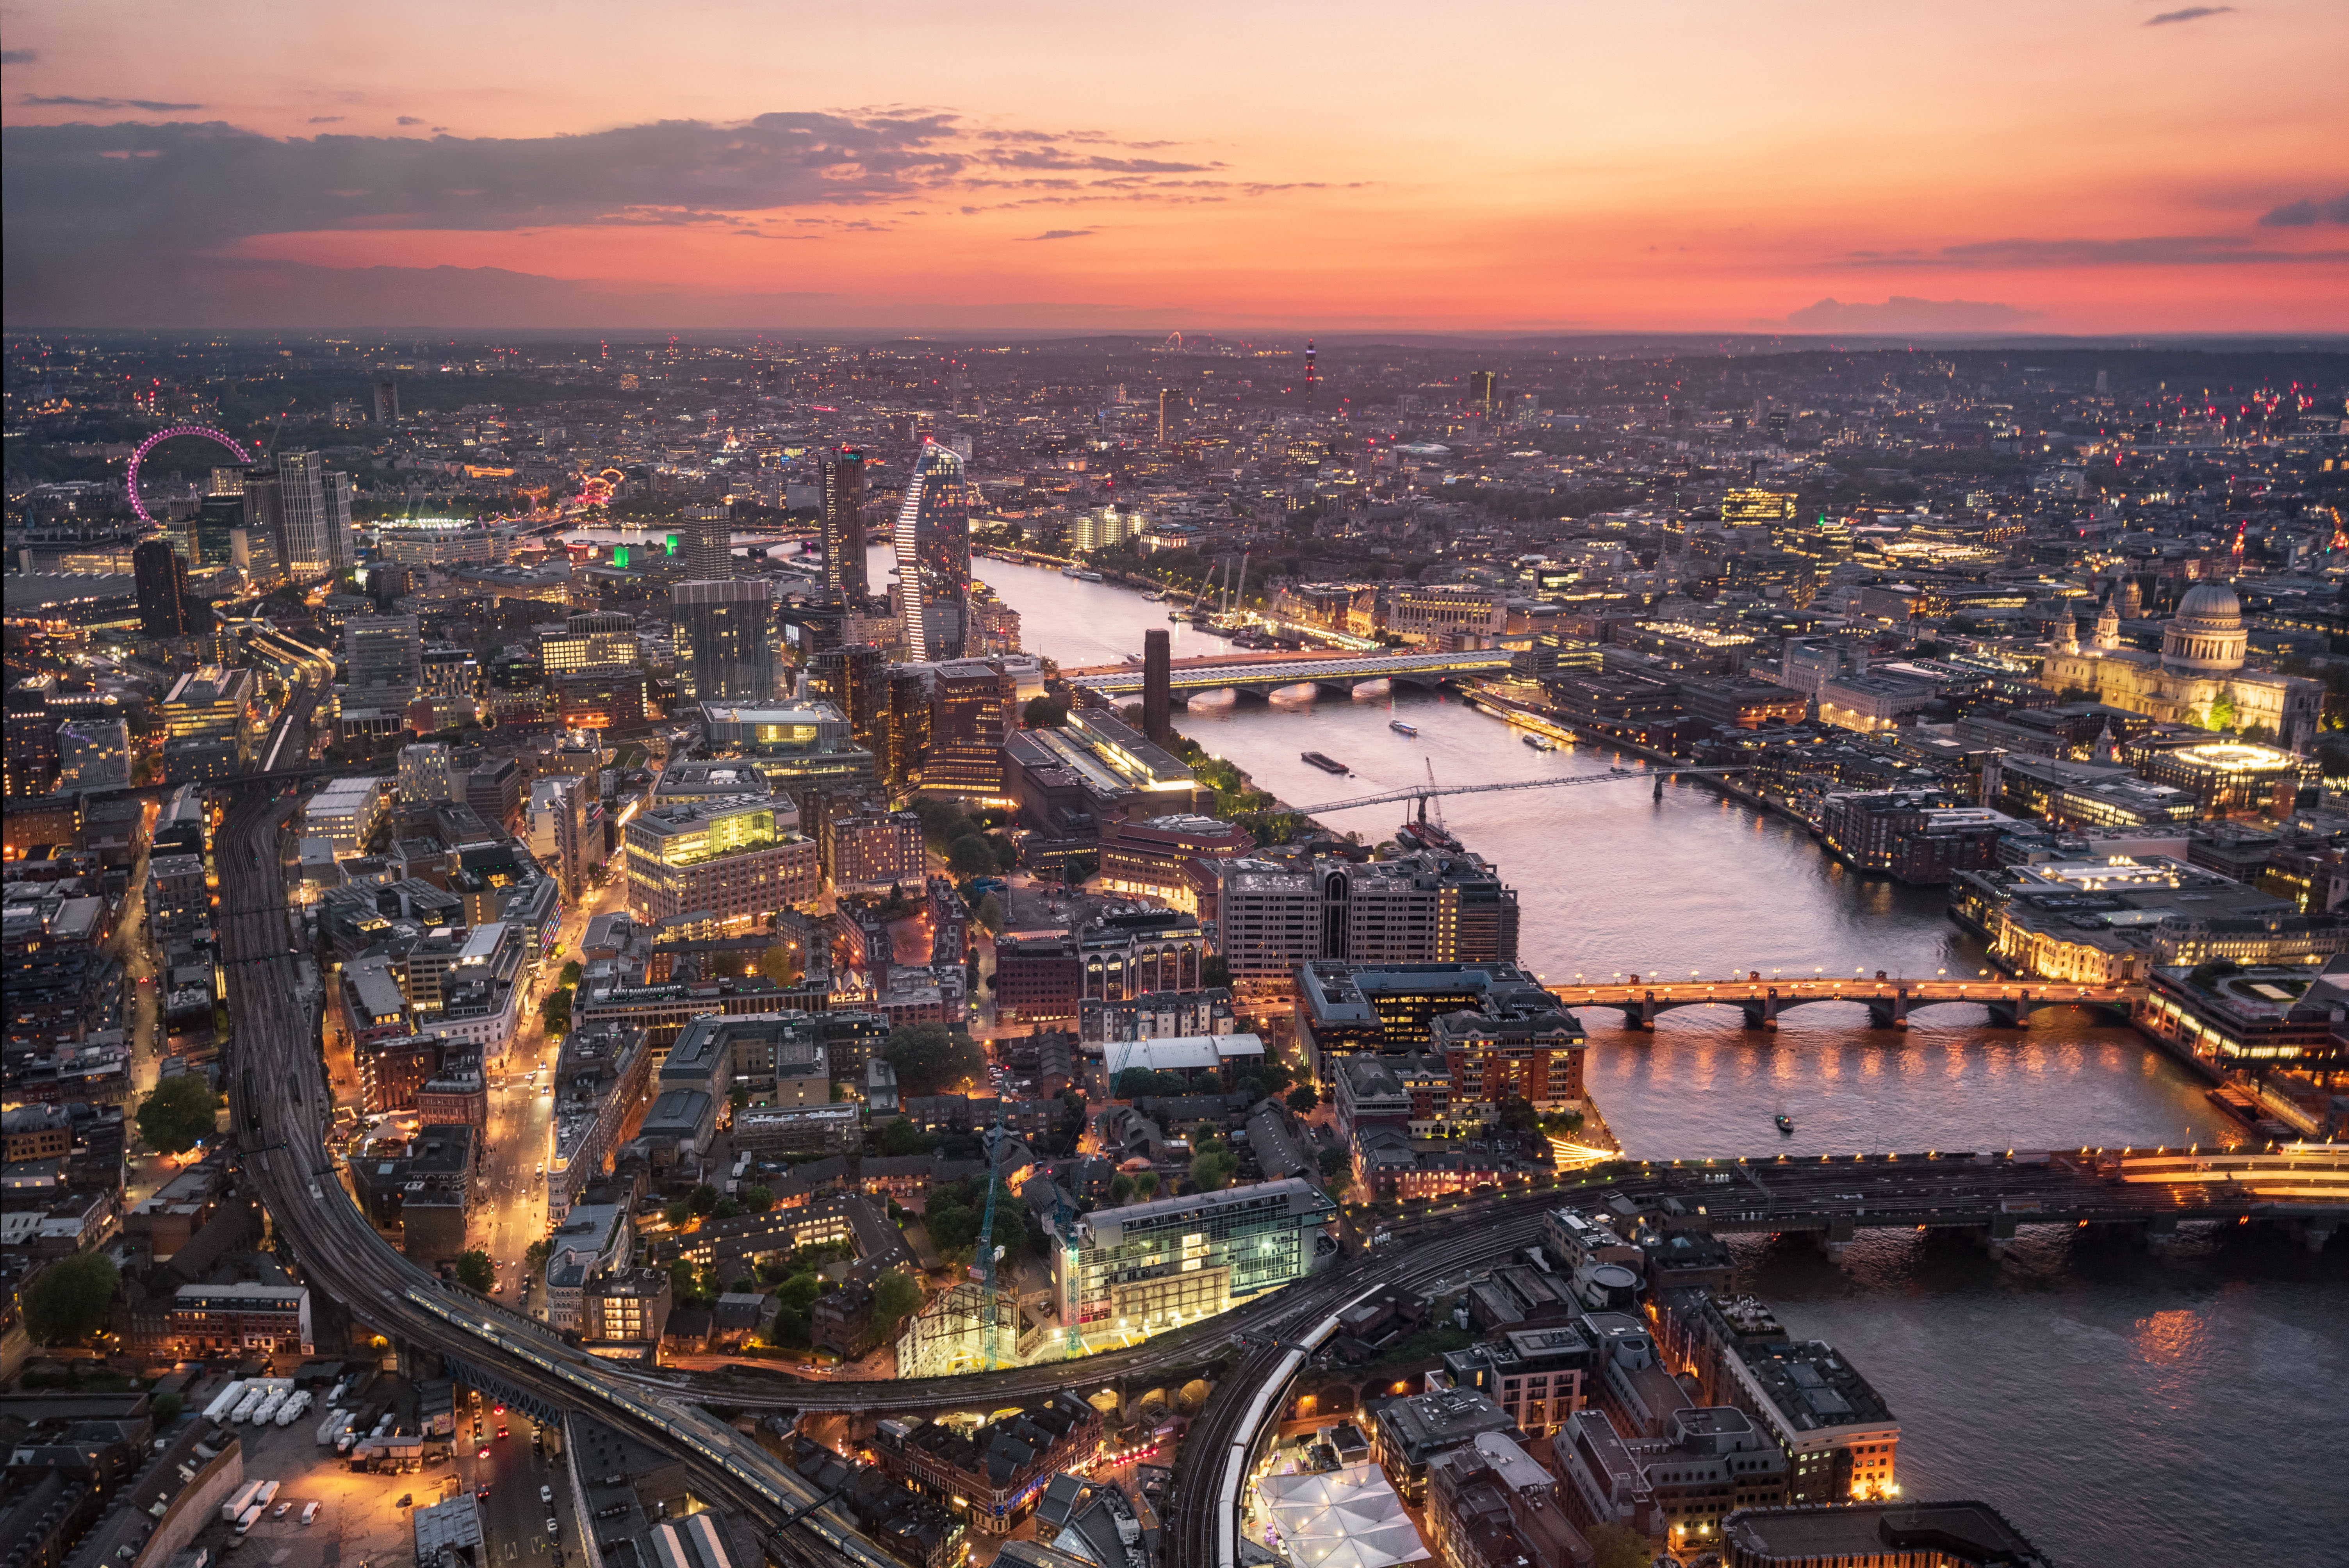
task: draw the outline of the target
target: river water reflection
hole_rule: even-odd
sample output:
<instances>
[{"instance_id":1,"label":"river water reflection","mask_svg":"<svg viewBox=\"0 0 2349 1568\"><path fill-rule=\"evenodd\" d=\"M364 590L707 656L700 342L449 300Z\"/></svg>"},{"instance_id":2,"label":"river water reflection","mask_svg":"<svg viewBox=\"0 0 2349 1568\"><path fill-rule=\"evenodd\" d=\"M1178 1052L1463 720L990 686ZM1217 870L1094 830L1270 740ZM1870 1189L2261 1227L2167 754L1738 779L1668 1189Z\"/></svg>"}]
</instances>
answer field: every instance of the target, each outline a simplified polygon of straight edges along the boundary
<instances>
[{"instance_id":1,"label":"river water reflection","mask_svg":"<svg viewBox=\"0 0 2349 1568\"><path fill-rule=\"evenodd\" d=\"M1740 1242L1751 1283L1796 1335L1829 1339L1855 1357L1904 1423L1899 1477L1909 1497L1981 1497L1998 1504L2066 1565L2341 1563L2349 1550L2349 1493L2323 1422L2349 1399L2349 1243L2313 1258L2280 1233L2249 1229L2189 1236L2159 1259L2117 1239L2035 1230L2001 1264L1954 1238L1868 1232L1838 1264L1797 1242ZM1928 1008L1907 1032L1872 1031L1856 1005L1795 1009L1775 1037L1748 1032L1727 1008L1673 1012L1651 1033L1623 1029L1609 1011L1586 1012L1590 1092L1630 1152L1643 1156L2206 1142L2230 1134L2188 1075L2130 1031L2051 1011L2023 1030L1991 1030L1972 1007ZM1444 799L1446 824L1519 890L1524 961L1547 976L1721 973L1967 975L1983 967L1979 945L1946 920L1944 894L1855 875L1828 859L1799 828L1693 785L1669 787L1660 803L1641 783L1599 783ZM1598 775L1627 759L1590 746L1541 753L1456 698L1408 692L1389 696L1194 704L1176 726L1291 804L1310 807L1436 779L1461 783ZM1072 667L1134 656L1165 611L1127 591L984 560L977 571L1021 615L1026 646ZM1404 809L1392 805L1324 816L1369 838L1389 836ZM1175 657L1220 651L1222 641L1175 626ZM1336 779L1301 762L1309 748L1349 763L1355 777ZM1798 1130L1781 1141L1770 1119L1783 1110ZM1398 717L1419 727L1414 738L1387 727Z\"/></svg>"}]
</instances>

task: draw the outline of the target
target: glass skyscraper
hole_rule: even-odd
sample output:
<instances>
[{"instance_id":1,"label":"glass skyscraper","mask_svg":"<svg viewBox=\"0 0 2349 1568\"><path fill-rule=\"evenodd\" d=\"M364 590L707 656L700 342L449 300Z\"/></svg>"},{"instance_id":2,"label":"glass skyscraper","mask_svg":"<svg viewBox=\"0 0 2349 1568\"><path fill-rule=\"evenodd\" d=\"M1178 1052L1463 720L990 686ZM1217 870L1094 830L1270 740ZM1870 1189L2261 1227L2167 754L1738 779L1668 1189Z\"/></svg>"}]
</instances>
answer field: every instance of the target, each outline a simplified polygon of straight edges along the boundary
<instances>
[{"instance_id":1,"label":"glass skyscraper","mask_svg":"<svg viewBox=\"0 0 2349 1568\"><path fill-rule=\"evenodd\" d=\"M970 500L961 459L955 451L934 441L925 445L905 491L896 525L895 542L906 657L913 663L958 659L967 653L969 584L971 580L969 536Z\"/></svg>"},{"instance_id":2,"label":"glass skyscraper","mask_svg":"<svg viewBox=\"0 0 2349 1568\"><path fill-rule=\"evenodd\" d=\"M776 695L774 608L769 583L758 578L678 582L672 590L672 608L681 646L679 664L689 695L699 703L767 703Z\"/></svg>"}]
</instances>

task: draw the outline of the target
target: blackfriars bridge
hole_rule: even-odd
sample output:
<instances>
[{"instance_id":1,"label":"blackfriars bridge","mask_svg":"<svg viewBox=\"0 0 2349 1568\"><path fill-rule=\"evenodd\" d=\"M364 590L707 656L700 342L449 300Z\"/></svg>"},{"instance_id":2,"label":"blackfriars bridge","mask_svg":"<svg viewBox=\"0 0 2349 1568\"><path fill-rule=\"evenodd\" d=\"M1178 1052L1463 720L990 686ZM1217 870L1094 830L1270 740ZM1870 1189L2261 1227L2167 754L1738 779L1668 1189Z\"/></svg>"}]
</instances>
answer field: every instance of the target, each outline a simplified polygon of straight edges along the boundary
<instances>
[{"instance_id":1,"label":"blackfriars bridge","mask_svg":"<svg viewBox=\"0 0 2349 1568\"><path fill-rule=\"evenodd\" d=\"M1451 653L1381 654L1319 657L1297 654L1253 658L1226 655L1172 663L1169 672L1170 693L1178 700L1225 688L1250 696L1264 696L1284 687L1310 684L1349 693L1357 686L1378 680L1428 686L1507 671L1511 655L1490 650ZM1126 667L1071 672L1066 680L1069 686L1112 696L1133 695L1143 689L1143 668L1139 662Z\"/></svg>"},{"instance_id":2,"label":"blackfriars bridge","mask_svg":"<svg viewBox=\"0 0 2349 1568\"><path fill-rule=\"evenodd\" d=\"M1652 1029L1659 1016L1674 1009L1718 1006L1738 1007L1748 1028L1774 1030L1785 1009L1818 1003L1853 1003L1866 1006L1873 1027L1905 1029L1914 1009L1955 1004L1983 1008L1992 1026L2019 1027L2035 1012L2051 1007L2093 1007L2114 1015L2123 1023L2133 1019L2147 993L2142 984L2095 985L1992 978L1968 980L1895 978L1881 971L1873 977L1764 978L1755 970L1743 976L1671 980L1635 974L1599 983L1547 985L1559 1001L1571 1008L1605 1007L1620 1012L1628 1026Z\"/></svg>"}]
</instances>

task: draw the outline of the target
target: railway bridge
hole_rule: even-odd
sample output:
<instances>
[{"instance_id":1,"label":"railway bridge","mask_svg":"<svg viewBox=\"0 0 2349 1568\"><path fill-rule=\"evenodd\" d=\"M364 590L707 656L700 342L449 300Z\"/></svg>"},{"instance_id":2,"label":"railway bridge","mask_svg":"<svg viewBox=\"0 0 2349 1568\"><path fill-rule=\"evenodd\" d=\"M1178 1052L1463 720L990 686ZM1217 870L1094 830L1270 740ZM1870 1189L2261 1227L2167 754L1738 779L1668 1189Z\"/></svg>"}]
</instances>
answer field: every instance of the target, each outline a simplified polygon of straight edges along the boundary
<instances>
[{"instance_id":1,"label":"railway bridge","mask_svg":"<svg viewBox=\"0 0 2349 1568\"><path fill-rule=\"evenodd\" d=\"M1683 1007L1733 1006L1741 1010L1747 1029L1774 1029L1786 1009L1820 1003L1849 1003L1866 1006L1873 1027L1906 1030L1916 1009L1949 1006L1982 1008L1994 1027L2021 1027L2033 1013L2054 1006L2099 1009L2125 1023L2133 1019L2147 993L2143 984L2083 985L1998 978L1914 979L1878 972L1874 977L1765 978L1751 970L1744 976L1667 980L1659 975L1616 975L1605 981L1548 986L1560 1002L1572 1008L1608 1007L1621 1013L1627 1026L1652 1030L1661 1014Z\"/></svg>"},{"instance_id":2,"label":"railway bridge","mask_svg":"<svg viewBox=\"0 0 2349 1568\"><path fill-rule=\"evenodd\" d=\"M1377 680L1431 687L1450 682L1506 671L1511 656L1505 651L1484 650L1452 653L1392 653L1323 655L1291 654L1254 657L1224 655L1174 663L1169 671L1171 695L1179 701L1211 691L1228 689L1259 697L1284 687L1308 684L1350 694L1356 686ZM1110 696L1135 695L1143 689L1143 671L1139 662L1126 667L1069 672L1068 686Z\"/></svg>"}]
</instances>

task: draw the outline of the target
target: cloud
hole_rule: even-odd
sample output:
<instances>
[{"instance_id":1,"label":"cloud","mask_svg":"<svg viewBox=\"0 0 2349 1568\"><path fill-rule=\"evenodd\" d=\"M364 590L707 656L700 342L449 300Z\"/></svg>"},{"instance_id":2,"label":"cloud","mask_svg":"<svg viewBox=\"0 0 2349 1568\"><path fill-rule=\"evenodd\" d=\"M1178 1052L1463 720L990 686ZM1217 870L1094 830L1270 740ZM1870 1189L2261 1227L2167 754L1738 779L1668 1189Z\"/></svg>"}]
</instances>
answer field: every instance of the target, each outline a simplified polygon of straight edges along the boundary
<instances>
[{"instance_id":1,"label":"cloud","mask_svg":"<svg viewBox=\"0 0 2349 1568\"><path fill-rule=\"evenodd\" d=\"M2148 27L2186 23L2214 16L2234 13L2237 8L2231 5L2195 6L2158 14L2143 25Z\"/></svg>"},{"instance_id":2,"label":"cloud","mask_svg":"<svg viewBox=\"0 0 2349 1568\"><path fill-rule=\"evenodd\" d=\"M32 49L0 49L0 65L29 65L36 63L39 57L38 51Z\"/></svg>"},{"instance_id":3,"label":"cloud","mask_svg":"<svg viewBox=\"0 0 2349 1568\"><path fill-rule=\"evenodd\" d=\"M1950 246L1930 252L1855 252L1846 258L1847 264L1863 267L2005 270L2092 266L2289 264L2332 263L2349 258L2349 251L2285 251L2256 249L2248 239L2228 235L2184 235L2101 240L2009 238Z\"/></svg>"},{"instance_id":4,"label":"cloud","mask_svg":"<svg viewBox=\"0 0 2349 1568\"><path fill-rule=\"evenodd\" d=\"M2007 329L2035 318L2037 313L2002 303L1958 300L1938 301L1895 294L1879 304L1841 302L1829 297L1791 312L1780 322L1756 321L1755 325L1783 325L1800 330L1886 333L1975 333Z\"/></svg>"},{"instance_id":5,"label":"cloud","mask_svg":"<svg viewBox=\"0 0 2349 1568\"><path fill-rule=\"evenodd\" d=\"M2303 200L2277 207L2262 215L2259 222L2262 226L2280 227L2311 226L2319 223L2349 224L2349 191L2339 196L2324 201Z\"/></svg>"},{"instance_id":6,"label":"cloud","mask_svg":"<svg viewBox=\"0 0 2349 1568\"><path fill-rule=\"evenodd\" d=\"M314 125L339 123L343 121L346 117L338 116L326 116L311 117L307 122Z\"/></svg>"},{"instance_id":7,"label":"cloud","mask_svg":"<svg viewBox=\"0 0 2349 1568\"><path fill-rule=\"evenodd\" d=\"M1050 230L1034 235L1019 237L1025 242L1052 241L1088 236L1097 232L1092 228L1071 230L1062 229Z\"/></svg>"},{"instance_id":8,"label":"cloud","mask_svg":"<svg viewBox=\"0 0 2349 1568\"><path fill-rule=\"evenodd\" d=\"M154 113L186 112L200 110L205 106L198 103L179 103L153 100L69 96L39 96L27 94L19 100L24 106L38 108L80 108L116 111L130 109Z\"/></svg>"},{"instance_id":9,"label":"cloud","mask_svg":"<svg viewBox=\"0 0 2349 1568\"><path fill-rule=\"evenodd\" d=\"M426 123L423 119L418 117L403 115L397 118L396 123L400 126L415 126Z\"/></svg>"}]
</instances>

